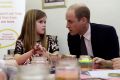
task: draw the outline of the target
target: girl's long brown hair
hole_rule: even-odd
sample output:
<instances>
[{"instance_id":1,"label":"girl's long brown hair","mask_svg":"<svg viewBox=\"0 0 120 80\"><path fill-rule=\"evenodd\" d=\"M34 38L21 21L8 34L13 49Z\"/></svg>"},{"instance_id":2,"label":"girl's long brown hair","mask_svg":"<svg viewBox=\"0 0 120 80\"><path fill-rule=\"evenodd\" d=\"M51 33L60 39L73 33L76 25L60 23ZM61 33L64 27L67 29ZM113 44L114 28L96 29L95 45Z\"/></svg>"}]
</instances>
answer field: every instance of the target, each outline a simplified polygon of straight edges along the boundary
<instances>
[{"instance_id":1,"label":"girl's long brown hair","mask_svg":"<svg viewBox=\"0 0 120 80\"><path fill-rule=\"evenodd\" d=\"M21 40L23 42L25 50L25 52L30 51L28 50L32 49L36 42L36 35L37 37L36 32L36 20L40 19L44 17L46 17L46 15L43 11L35 9L31 9L33 10L29 10L25 15L23 24L20 36L19 35L18 40ZM46 42L46 32L45 34L41 36L41 40L42 46L47 47L45 46Z\"/></svg>"}]
</instances>

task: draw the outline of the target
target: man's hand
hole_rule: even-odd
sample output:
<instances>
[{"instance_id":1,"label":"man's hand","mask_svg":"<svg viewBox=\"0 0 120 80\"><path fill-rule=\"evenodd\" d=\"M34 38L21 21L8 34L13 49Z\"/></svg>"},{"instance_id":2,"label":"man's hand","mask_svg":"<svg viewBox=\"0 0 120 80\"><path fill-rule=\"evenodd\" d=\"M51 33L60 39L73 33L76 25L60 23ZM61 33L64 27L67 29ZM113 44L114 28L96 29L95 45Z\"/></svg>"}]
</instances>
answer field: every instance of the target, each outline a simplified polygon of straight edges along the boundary
<instances>
[{"instance_id":1,"label":"man's hand","mask_svg":"<svg viewBox=\"0 0 120 80\"><path fill-rule=\"evenodd\" d=\"M120 69L120 58L115 58L113 59L112 60L113 64L113 68L116 69Z\"/></svg>"}]
</instances>

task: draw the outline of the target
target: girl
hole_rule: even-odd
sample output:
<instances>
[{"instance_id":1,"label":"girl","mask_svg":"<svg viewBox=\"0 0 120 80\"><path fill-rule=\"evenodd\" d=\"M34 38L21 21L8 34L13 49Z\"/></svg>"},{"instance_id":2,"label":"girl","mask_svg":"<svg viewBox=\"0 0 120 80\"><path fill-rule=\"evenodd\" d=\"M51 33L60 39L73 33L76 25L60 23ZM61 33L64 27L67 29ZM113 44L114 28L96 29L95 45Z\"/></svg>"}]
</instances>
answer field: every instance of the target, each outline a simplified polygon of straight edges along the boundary
<instances>
[{"instance_id":1,"label":"girl","mask_svg":"<svg viewBox=\"0 0 120 80\"><path fill-rule=\"evenodd\" d=\"M50 51L52 52L59 51L57 42L54 43L54 48L49 48L48 46L53 44L46 44L51 42L49 41L52 40L48 38L51 36L46 36L46 20L47 16L46 15L43 11L35 9L31 9L33 10L30 10L26 13L23 24L20 36L19 35L17 42L16 40L16 45L14 53L15 53L15 58L18 63L18 64L22 64L28 60L29 58L35 54L37 54L42 55L47 57L49 56L48 52ZM46 49L49 49L49 51L46 51ZM37 44L37 45L34 44L38 43Z\"/></svg>"}]
</instances>

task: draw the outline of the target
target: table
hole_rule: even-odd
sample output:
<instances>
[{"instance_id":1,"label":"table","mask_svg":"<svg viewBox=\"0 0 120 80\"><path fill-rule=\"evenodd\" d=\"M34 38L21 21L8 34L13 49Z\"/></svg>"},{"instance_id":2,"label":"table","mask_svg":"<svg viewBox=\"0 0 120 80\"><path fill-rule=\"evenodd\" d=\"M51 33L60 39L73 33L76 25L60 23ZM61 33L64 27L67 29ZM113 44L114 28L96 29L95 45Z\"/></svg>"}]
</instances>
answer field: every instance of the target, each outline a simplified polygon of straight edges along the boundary
<instances>
[{"instance_id":1,"label":"table","mask_svg":"<svg viewBox=\"0 0 120 80\"><path fill-rule=\"evenodd\" d=\"M80 76L81 80L120 80L120 76L119 78L109 77L111 78L97 78L97 79L93 76L82 74L80 74ZM117 71L120 72L120 70L96 70L98 71L94 70L94 71L98 72L96 71L100 72L104 71L103 72L107 71L105 72L112 72L110 71L115 72ZM50 74L49 76L49 80L55 80L55 74ZM103 75L105 75L104 72ZM99 77L99 76L98 75L98 77Z\"/></svg>"}]
</instances>

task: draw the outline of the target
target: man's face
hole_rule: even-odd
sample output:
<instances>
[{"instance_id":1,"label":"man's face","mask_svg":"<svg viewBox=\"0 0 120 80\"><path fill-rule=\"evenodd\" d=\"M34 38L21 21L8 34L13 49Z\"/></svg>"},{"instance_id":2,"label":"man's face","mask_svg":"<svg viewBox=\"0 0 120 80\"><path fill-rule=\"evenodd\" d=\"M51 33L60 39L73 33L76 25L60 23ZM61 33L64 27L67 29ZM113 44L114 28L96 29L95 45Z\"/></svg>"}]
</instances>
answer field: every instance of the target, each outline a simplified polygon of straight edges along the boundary
<instances>
[{"instance_id":1,"label":"man's face","mask_svg":"<svg viewBox=\"0 0 120 80\"><path fill-rule=\"evenodd\" d=\"M71 35L82 34L83 27L83 23L82 20L78 20L75 15L74 10L69 10L66 14L67 25L66 26L68 29Z\"/></svg>"}]
</instances>

